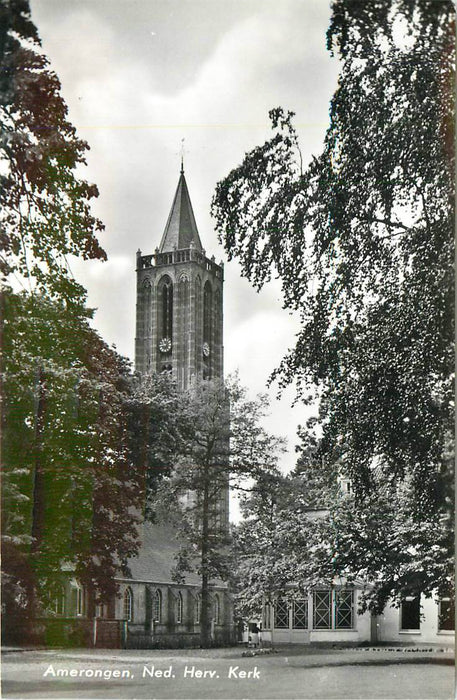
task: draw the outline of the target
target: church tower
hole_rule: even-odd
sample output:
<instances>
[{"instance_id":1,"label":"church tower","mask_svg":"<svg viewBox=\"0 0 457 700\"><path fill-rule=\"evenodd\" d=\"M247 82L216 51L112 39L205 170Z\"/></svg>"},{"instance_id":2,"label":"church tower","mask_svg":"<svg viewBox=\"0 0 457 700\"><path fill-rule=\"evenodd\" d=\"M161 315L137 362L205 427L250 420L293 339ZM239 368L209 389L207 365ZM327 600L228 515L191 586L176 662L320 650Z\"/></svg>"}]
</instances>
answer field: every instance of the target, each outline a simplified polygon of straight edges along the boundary
<instances>
[{"instance_id":1,"label":"church tower","mask_svg":"<svg viewBox=\"0 0 457 700\"><path fill-rule=\"evenodd\" d=\"M143 256L139 250L137 256L137 288L135 362L137 371L144 373L170 371L175 379L179 388L185 390L195 376L205 379L223 377L223 265L216 264L214 256L207 258L199 236L182 165L180 176L169 216L159 245L153 254Z\"/></svg>"}]
</instances>

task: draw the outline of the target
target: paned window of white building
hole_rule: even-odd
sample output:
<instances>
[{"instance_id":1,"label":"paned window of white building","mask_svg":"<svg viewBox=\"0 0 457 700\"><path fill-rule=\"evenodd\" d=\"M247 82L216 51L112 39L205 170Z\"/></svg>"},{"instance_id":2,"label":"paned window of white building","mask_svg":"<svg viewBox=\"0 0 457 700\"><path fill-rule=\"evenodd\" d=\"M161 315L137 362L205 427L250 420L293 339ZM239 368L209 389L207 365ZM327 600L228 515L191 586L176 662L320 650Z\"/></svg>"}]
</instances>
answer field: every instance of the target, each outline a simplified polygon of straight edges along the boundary
<instances>
[{"instance_id":1,"label":"paned window of white building","mask_svg":"<svg viewBox=\"0 0 457 700\"><path fill-rule=\"evenodd\" d=\"M313 595L314 601L314 616L313 627L316 629L330 629L332 625L331 591L328 590L324 591L314 591Z\"/></svg>"},{"instance_id":2,"label":"paned window of white building","mask_svg":"<svg viewBox=\"0 0 457 700\"><path fill-rule=\"evenodd\" d=\"M288 601L283 598L277 598L275 606L275 613L274 617L275 623L275 628L280 629L285 629L289 628L289 612Z\"/></svg>"},{"instance_id":3,"label":"paned window of white building","mask_svg":"<svg viewBox=\"0 0 457 700\"><path fill-rule=\"evenodd\" d=\"M313 629L352 629L354 624L354 590L340 589L338 590L320 590L313 592Z\"/></svg>"},{"instance_id":4,"label":"paned window of white building","mask_svg":"<svg viewBox=\"0 0 457 700\"><path fill-rule=\"evenodd\" d=\"M308 629L308 599L298 599L293 601L292 606L292 625L294 629Z\"/></svg>"},{"instance_id":5,"label":"paned window of white building","mask_svg":"<svg viewBox=\"0 0 457 700\"><path fill-rule=\"evenodd\" d=\"M439 601L438 608L438 631L454 631L455 627L455 610L454 601L449 598L444 598Z\"/></svg>"},{"instance_id":6,"label":"paned window of white building","mask_svg":"<svg viewBox=\"0 0 457 700\"><path fill-rule=\"evenodd\" d=\"M337 591L333 591L334 601L334 617L335 615L334 624L336 629L353 629L353 590L339 590Z\"/></svg>"},{"instance_id":7,"label":"paned window of white building","mask_svg":"<svg viewBox=\"0 0 457 700\"><path fill-rule=\"evenodd\" d=\"M402 601L400 614L401 622L401 630L420 630L420 596L408 596Z\"/></svg>"}]
</instances>

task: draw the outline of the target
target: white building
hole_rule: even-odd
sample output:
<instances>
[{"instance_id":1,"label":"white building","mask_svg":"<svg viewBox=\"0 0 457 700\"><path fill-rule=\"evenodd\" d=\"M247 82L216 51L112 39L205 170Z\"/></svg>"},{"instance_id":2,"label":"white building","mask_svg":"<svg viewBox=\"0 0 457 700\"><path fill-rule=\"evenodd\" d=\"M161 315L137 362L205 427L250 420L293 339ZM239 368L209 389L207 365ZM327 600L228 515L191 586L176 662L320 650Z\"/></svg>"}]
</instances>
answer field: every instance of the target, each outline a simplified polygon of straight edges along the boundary
<instances>
[{"instance_id":1,"label":"white building","mask_svg":"<svg viewBox=\"0 0 457 700\"><path fill-rule=\"evenodd\" d=\"M362 614L356 613L362 589L337 586L330 589L317 589L310 591L306 597L299 598L287 597L276 598L274 604L265 602L262 623L262 641L266 644L335 642L342 643L370 643L389 642L403 644L442 644L448 646L454 643L454 616L453 601L446 599L405 597L400 607L386 606L382 615L373 616L368 611Z\"/></svg>"}]
</instances>

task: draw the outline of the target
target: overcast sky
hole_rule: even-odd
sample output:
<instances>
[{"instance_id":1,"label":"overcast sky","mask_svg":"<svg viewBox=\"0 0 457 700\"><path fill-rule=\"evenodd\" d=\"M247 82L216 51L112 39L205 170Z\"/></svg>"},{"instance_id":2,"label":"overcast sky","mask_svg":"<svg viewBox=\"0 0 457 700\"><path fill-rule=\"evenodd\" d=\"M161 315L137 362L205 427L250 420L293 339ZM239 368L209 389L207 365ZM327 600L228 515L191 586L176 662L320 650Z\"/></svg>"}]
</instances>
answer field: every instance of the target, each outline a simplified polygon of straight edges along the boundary
<instances>
[{"instance_id":1,"label":"overcast sky","mask_svg":"<svg viewBox=\"0 0 457 700\"><path fill-rule=\"evenodd\" d=\"M139 247L144 255L152 252L160 241L179 177L181 139L185 137L185 172L199 232L208 256L224 261L209 212L215 185L241 162L245 153L271 136L268 111L277 105L294 111L305 162L319 153L328 122L328 105L336 84L338 64L326 51L325 34L331 12L327 0L96 0L31 0L32 14L52 66L60 78L71 121L91 148L83 177L97 184L101 193L93 210L104 222L107 230L99 237L109 257L108 263L92 262L74 265L75 276L89 289L89 304L97 308L94 324L106 341L115 344L121 353L133 359L135 304L135 253ZM278 283L272 283L257 294L240 275L236 261L225 265L224 343L226 373L239 368L241 380L253 392L264 391L268 376L294 341L298 321L282 309ZM293 390L277 402L272 389L272 411L266 427L288 438L290 450L283 460L284 470L293 467L296 427L310 414L302 407L291 408Z\"/></svg>"}]
</instances>

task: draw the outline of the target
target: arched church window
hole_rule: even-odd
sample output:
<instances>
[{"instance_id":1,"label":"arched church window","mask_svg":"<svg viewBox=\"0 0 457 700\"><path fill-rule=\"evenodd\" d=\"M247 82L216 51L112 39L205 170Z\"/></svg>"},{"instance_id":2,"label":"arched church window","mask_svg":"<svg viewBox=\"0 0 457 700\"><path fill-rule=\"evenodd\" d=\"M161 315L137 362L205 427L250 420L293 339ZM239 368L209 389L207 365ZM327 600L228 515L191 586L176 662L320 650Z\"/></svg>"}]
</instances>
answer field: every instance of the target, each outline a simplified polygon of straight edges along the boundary
<instances>
[{"instance_id":1,"label":"arched church window","mask_svg":"<svg viewBox=\"0 0 457 700\"><path fill-rule=\"evenodd\" d=\"M153 620L159 623L161 622L162 610L162 595L160 590L156 590L153 600Z\"/></svg>"},{"instance_id":2,"label":"arched church window","mask_svg":"<svg viewBox=\"0 0 457 700\"><path fill-rule=\"evenodd\" d=\"M200 622L201 612L201 596L197 595L194 602L194 623L197 624Z\"/></svg>"},{"instance_id":3,"label":"arched church window","mask_svg":"<svg viewBox=\"0 0 457 700\"><path fill-rule=\"evenodd\" d=\"M145 629L150 630L152 620L153 612L153 598L152 593L149 586L145 586Z\"/></svg>"},{"instance_id":4,"label":"arched church window","mask_svg":"<svg viewBox=\"0 0 457 700\"><path fill-rule=\"evenodd\" d=\"M54 608L57 615L64 615L65 609L65 590L62 585L58 590L55 599L54 604Z\"/></svg>"},{"instance_id":5,"label":"arched church window","mask_svg":"<svg viewBox=\"0 0 457 700\"><path fill-rule=\"evenodd\" d=\"M214 598L214 623L218 625L220 624L220 600L218 595L216 594Z\"/></svg>"},{"instance_id":6,"label":"arched church window","mask_svg":"<svg viewBox=\"0 0 457 700\"><path fill-rule=\"evenodd\" d=\"M73 578L70 582L70 586L68 606L67 615L68 613L75 616L83 616L85 613L85 599L84 590L80 583Z\"/></svg>"},{"instance_id":7,"label":"arched church window","mask_svg":"<svg viewBox=\"0 0 457 700\"><path fill-rule=\"evenodd\" d=\"M76 590L76 615L81 617L84 613L84 592L83 587L78 584Z\"/></svg>"},{"instance_id":8,"label":"arched church window","mask_svg":"<svg viewBox=\"0 0 457 700\"><path fill-rule=\"evenodd\" d=\"M123 618L129 621L133 621L133 594L130 587L125 590L124 594L123 603Z\"/></svg>"},{"instance_id":9,"label":"arched church window","mask_svg":"<svg viewBox=\"0 0 457 700\"><path fill-rule=\"evenodd\" d=\"M183 598L181 592L178 592L177 598L176 601L176 622L178 623L182 623L183 619Z\"/></svg>"},{"instance_id":10,"label":"arched church window","mask_svg":"<svg viewBox=\"0 0 457 700\"><path fill-rule=\"evenodd\" d=\"M106 605L101 603L97 603L95 606L95 617L99 618L103 618L106 617Z\"/></svg>"}]
</instances>

